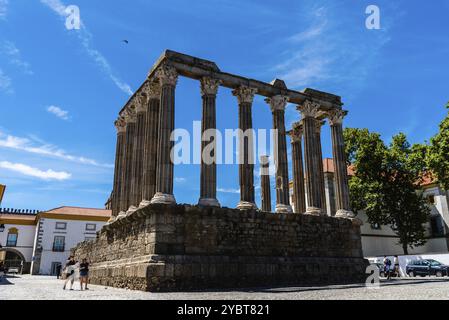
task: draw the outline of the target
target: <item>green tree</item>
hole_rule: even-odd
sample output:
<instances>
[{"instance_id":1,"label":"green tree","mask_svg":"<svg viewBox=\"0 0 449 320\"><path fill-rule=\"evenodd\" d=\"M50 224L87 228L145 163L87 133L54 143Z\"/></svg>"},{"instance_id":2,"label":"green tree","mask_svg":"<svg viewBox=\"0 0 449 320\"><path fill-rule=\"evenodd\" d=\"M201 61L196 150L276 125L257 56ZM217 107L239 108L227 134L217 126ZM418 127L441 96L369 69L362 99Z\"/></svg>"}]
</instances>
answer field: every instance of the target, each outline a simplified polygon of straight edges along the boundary
<instances>
[{"instance_id":1,"label":"green tree","mask_svg":"<svg viewBox=\"0 0 449 320\"><path fill-rule=\"evenodd\" d=\"M449 112L445 119L441 122L440 126L439 133L432 138L430 142L429 150L428 155L428 164L430 169L434 176L443 187L447 190L449 190ZM446 107L449 109L449 102Z\"/></svg>"},{"instance_id":2,"label":"green tree","mask_svg":"<svg viewBox=\"0 0 449 320\"><path fill-rule=\"evenodd\" d=\"M347 128L344 132L346 147L347 159L354 166L355 176L350 179L349 184L351 196L351 205L354 212L361 210L365 211L371 224L389 225L399 238L399 244L403 247L404 254L408 254L408 249L425 244L425 228L424 224L428 221L429 209L419 190L419 184L426 167L426 146L418 145L411 146L408 142L405 135L401 133L393 137L391 144L386 147L379 134L370 132L366 129Z\"/></svg>"}]
</instances>

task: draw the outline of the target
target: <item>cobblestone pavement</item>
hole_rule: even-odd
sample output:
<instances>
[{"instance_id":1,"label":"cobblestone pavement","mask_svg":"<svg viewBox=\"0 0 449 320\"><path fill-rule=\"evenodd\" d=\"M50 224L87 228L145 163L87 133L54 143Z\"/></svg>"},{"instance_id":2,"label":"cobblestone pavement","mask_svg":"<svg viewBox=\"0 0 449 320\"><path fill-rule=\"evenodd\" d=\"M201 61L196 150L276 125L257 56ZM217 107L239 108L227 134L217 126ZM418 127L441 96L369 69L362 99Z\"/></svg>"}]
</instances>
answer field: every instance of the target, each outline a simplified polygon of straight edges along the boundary
<instances>
[{"instance_id":1,"label":"cobblestone pavement","mask_svg":"<svg viewBox=\"0 0 449 320\"><path fill-rule=\"evenodd\" d=\"M153 293L134 291L101 286L91 285L89 291L79 291L79 283L75 282L74 291L62 290L63 282L52 277L23 275L4 279L0 286L0 300L17 299L41 299L50 300L54 299L69 300L125 300L132 299L157 300L155 299L172 300L180 299L187 300L204 300L227 299L250 300L256 299L265 300L308 300L345 299L353 300L364 299L372 300L381 299L393 300L414 299L419 300L428 299L449 300L449 282L447 278L442 279L432 278L419 278L403 280L392 280L388 282L382 282L379 289L369 289L362 285L331 286L323 287L299 287L256 289L240 289L224 291L166 293Z\"/></svg>"}]
</instances>

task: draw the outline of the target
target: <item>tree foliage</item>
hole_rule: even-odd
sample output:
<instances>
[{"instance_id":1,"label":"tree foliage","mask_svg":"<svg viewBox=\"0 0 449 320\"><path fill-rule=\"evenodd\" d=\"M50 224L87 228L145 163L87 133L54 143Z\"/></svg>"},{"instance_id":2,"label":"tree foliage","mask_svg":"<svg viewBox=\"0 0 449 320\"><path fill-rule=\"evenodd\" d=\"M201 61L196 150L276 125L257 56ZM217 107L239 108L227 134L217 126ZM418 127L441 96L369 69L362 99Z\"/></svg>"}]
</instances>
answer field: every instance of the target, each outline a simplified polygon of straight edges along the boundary
<instances>
[{"instance_id":1,"label":"tree foliage","mask_svg":"<svg viewBox=\"0 0 449 320\"><path fill-rule=\"evenodd\" d=\"M346 147L347 159L354 166L355 176L350 179L349 183L352 209L356 212L361 210L365 211L371 224L389 225L399 238L399 242L402 246L406 255L409 248L425 244L425 224L428 220L429 210L425 201L419 191L419 184L426 169L426 147L422 145L410 145L405 135L401 133L393 137L392 141L389 146L385 145L379 134L370 132L366 129L347 128L344 132Z\"/></svg>"},{"instance_id":2,"label":"tree foliage","mask_svg":"<svg viewBox=\"0 0 449 320\"><path fill-rule=\"evenodd\" d=\"M430 142L429 150L427 159L429 167L435 177L442 186L447 190L449 190L449 112L445 119L441 122L440 127L439 133L432 138ZM449 109L449 102L446 107Z\"/></svg>"}]
</instances>

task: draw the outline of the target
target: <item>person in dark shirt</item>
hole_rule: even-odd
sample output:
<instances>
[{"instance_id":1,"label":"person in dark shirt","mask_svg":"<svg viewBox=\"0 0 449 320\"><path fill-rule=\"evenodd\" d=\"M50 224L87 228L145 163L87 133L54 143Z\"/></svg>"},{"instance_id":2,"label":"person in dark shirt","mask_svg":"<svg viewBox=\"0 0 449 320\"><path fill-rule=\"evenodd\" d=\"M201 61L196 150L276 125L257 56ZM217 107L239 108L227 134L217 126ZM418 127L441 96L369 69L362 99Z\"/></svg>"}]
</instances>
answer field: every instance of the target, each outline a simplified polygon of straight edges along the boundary
<instances>
[{"instance_id":1,"label":"person in dark shirt","mask_svg":"<svg viewBox=\"0 0 449 320\"><path fill-rule=\"evenodd\" d=\"M85 286L84 290L89 290L87 286L88 282L89 264L86 258L84 258L81 263L80 266L80 286L82 291L83 289L83 282Z\"/></svg>"}]
</instances>

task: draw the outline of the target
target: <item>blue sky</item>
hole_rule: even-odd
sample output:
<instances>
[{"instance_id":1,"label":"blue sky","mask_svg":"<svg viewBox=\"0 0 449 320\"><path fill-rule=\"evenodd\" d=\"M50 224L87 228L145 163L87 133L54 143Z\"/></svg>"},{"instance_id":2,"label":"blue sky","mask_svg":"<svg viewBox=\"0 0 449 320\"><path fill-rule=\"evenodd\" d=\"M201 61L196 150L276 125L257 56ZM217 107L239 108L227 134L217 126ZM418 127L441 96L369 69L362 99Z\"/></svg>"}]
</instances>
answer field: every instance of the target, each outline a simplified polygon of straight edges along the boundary
<instances>
[{"instance_id":1,"label":"blue sky","mask_svg":"<svg viewBox=\"0 0 449 320\"><path fill-rule=\"evenodd\" d=\"M102 207L111 190L116 135L113 122L132 91L139 87L151 66L166 48L215 61L221 70L269 82L275 78L283 79L290 88L299 90L309 87L341 95L349 114L344 125L354 127L365 127L381 133L385 140L400 131L405 132L412 142L423 142L437 132L439 123L446 113L444 106L449 99L447 88L449 45L449 2L444 0L424 1L259 1L203 0L187 1L13 0L0 0L0 183L8 185L2 206L43 210L63 205ZM198 82L181 78L177 88L176 127L191 130L193 120L201 120L201 100ZM182 165L176 167L175 195L179 203L196 203L199 193L199 165ZM222 165L218 171L219 200L224 206L234 207L238 201L238 167ZM237 128L237 105L228 88L219 91L217 103L218 129ZM254 128L271 128L271 113L262 98L257 97L253 109ZM82 30L67 30L60 9L68 5L77 5L81 9ZM365 29L365 8L371 4L378 5L381 13L381 30ZM323 131L323 150L326 157L331 155L329 131L326 127ZM286 115L287 126L300 118L294 106L289 106Z\"/></svg>"}]
</instances>

